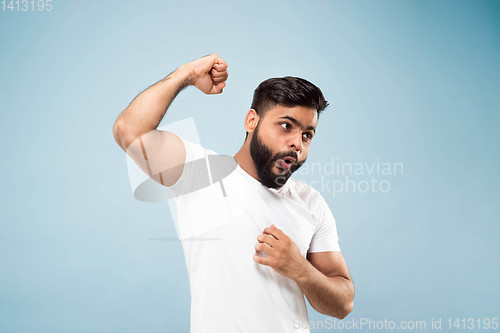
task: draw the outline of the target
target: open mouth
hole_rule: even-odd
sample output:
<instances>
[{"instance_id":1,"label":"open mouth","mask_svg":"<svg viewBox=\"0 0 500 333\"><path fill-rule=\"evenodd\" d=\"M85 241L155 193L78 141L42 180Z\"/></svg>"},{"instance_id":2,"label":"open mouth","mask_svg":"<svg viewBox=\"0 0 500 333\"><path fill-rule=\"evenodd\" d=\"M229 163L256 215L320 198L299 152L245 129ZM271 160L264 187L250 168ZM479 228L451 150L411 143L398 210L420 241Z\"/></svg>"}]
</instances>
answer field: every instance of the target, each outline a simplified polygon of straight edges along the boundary
<instances>
[{"instance_id":1,"label":"open mouth","mask_svg":"<svg viewBox=\"0 0 500 333\"><path fill-rule=\"evenodd\" d=\"M291 166L296 160L294 157L285 157L282 159L278 160L279 164L282 167L286 169L289 169Z\"/></svg>"}]
</instances>

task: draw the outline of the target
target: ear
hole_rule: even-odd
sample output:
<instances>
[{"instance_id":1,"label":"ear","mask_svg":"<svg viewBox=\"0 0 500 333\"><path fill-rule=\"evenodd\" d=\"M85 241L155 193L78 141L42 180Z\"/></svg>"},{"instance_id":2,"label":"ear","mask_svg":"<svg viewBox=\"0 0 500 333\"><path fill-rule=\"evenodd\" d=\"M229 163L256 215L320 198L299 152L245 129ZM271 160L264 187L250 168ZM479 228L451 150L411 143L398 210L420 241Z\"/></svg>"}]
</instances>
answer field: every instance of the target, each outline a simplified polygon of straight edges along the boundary
<instances>
[{"instance_id":1,"label":"ear","mask_svg":"<svg viewBox=\"0 0 500 333\"><path fill-rule=\"evenodd\" d=\"M255 129L256 128L260 118L256 111L254 109L250 109L247 113L246 117L245 118L245 124L244 122L245 131L249 133L253 133Z\"/></svg>"}]
</instances>

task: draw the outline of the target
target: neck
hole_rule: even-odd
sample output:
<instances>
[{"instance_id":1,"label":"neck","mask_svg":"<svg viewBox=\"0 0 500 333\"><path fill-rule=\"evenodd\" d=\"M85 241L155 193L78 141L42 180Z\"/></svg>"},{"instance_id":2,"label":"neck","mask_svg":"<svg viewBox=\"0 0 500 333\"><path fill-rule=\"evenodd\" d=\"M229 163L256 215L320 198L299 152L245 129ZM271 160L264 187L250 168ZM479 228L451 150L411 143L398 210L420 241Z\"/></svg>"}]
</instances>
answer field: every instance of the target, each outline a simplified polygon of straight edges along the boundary
<instances>
[{"instance_id":1,"label":"neck","mask_svg":"<svg viewBox=\"0 0 500 333\"><path fill-rule=\"evenodd\" d=\"M244 143L240 149L233 157L241 168L251 176L257 180L260 181L255 164L250 154L250 143L249 145L250 140L245 140L245 142Z\"/></svg>"}]
</instances>

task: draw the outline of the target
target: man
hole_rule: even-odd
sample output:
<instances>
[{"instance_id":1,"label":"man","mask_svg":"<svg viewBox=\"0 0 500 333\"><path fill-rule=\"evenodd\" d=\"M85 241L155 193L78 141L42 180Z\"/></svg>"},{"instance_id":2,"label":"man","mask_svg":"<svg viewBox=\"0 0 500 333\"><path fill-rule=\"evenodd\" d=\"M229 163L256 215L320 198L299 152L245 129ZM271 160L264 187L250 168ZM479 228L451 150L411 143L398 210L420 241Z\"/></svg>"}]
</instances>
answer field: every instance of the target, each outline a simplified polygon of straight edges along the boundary
<instances>
[{"instance_id":1,"label":"man","mask_svg":"<svg viewBox=\"0 0 500 333\"><path fill-rule=\"evenodd\" d=\"M210 173L205 163L195 163L215 153L170 132L156 130L173 99L185 87L193 85L206 94L220 94L228 77L226 62L214 53L183 65L136 97L117 119L113 129L115 140L150 177L166 187L174 194L179 222L179 234L183 247L191 286L191 332L309 332L307 312L304 295L318 312L342 319L353 309L354 287L347 266L339 248L335 220L323 197L313 188L290 177L306 160L316 128L319 114L328 105L319 89L304 79L290 77L265 80L256 90L251 109L247 112L244 125L247 136L241 148L233 157L236 166L223 180L223 187L205 180Z\"/></svg>"}]
</instances>

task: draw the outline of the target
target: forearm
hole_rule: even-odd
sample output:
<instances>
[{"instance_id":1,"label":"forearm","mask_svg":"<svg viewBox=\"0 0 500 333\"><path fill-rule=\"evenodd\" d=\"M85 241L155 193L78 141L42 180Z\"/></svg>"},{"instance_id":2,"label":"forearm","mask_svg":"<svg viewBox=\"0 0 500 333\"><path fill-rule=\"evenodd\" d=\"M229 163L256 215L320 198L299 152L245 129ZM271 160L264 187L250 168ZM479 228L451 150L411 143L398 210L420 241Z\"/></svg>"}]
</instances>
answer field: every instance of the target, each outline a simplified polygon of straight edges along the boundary
<instances>
[{"instance_id":1,"label":"forearm","mask_svg":"<svg viewBox=\"0 0 500 333\"><path fill-rule=\"evenodd\" d=\"M334 276L330 277L326 276L318 270L306 260L301 274L294 279L303 292L306 296L312 307L321 313L342 319L351 311L353 306L354 290L352 281L342 276Z\"/></svg>"},{"instance_id":2,"label":"forearm","mask_svg":"<svg viewBox=\"0 0 500 333\"><path fill-rule=\"evenodd\" d=\"M164 116L170 104L182 89L191 84L192 76L192 72L187 66L183 65L178 68L173 72L155 84L151 86L138 95L120 115L117 119L114 126L113 131L115 138L121 146L126 148L135 139L157 128Z\"/></svg>"}]
</instances>

